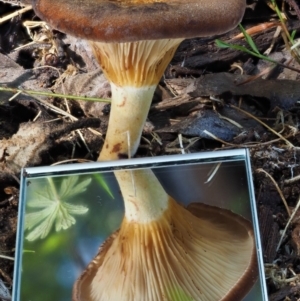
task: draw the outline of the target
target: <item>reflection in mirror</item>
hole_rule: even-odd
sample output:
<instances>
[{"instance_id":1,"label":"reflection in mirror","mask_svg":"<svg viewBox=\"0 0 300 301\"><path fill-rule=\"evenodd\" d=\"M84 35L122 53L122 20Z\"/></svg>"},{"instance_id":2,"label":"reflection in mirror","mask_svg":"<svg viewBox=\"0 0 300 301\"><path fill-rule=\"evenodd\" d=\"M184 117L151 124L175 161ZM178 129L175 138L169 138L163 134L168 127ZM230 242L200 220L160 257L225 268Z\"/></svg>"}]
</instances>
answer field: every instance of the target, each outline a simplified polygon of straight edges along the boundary
<instances>
[{"instance_id":1,"label":"reflection in mirror","mask_svg":"<svg viewBox=\"0 0 300 301\"><path fill-rule=\"evenodd\" d=\"M206 301L219 301L226 293L233 294L228 300L243 301L267 301L262 275L260 253L256 253L256 244L253 232L257 236L257 226L252 214L255 208L254 199L249 184L249 172L245 158L232 160L231 156L221 162L205 160L180 161L181 156L172 164L153 164L151 169L136 164L131 168L116 172L122 177L128 174L128 179L136 185L141 182L145 172L148 180L150 172L167 193L169 210L163 217L163 224L150 222L149 230L145 225L137 230L136 221L132 222L126 212L134 212L123 199L113 171L101 170L101 163L94 163L100 166L83 174L79 171L65 174L52 172L41 177L24 177L26 185L23 196L25 220L24 227L18 226L22 231L23 244L20 257L22 261L22 269L17 270L20 275L18 294L14 293L13 300L70 301L74 289L73 300L85 300L87 293L91 301L122 299L127 288L125 300L153 300L154 294L164 294L168 300L200 300L202 294L207 294ZM132 263L137 267L132 275L122 284L122 269L126 269L128 275ZM160 267L152 266L155 252L159 252ZM144 245L143 256L138 249L130 249L135 245ZM151 289L145 290L140 287L146 283L151 283ZM125 244L122 240L126 235L131 238ZM222 240L226 248L219 251ZM98 248L106 241L100 254ZM209 287L209 293L204 292L203 287ZM112 262L107 260L114 254ZM95 287L102 287L99 293ZM119 282L118 287L112 279ZM133 189L128 195L135 194ZM91 267L91 262L98 262Z\"/></svg>"}]
</instances>

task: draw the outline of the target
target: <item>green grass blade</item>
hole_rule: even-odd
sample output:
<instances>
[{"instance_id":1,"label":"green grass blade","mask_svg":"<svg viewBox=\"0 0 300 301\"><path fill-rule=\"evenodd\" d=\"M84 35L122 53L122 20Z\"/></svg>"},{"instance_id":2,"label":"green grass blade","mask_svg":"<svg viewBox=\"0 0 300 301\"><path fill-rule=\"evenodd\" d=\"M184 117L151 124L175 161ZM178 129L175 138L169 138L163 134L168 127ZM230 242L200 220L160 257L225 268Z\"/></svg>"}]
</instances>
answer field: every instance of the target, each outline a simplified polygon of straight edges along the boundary
<instances>
[{"instance_id":1,"label":"green grass blade","mask_svg":"<svg viewBox=\"0 0 300 301\"><path fill-rule=\"evenodd\" d=\"M114 199L113 193L112 192L107 184L104 179L102 175L98 174L95 174L94 176L96 180L99 184L109 196L113 199Z\"/></svg>"},{"instance_id":2,"label":"green grass blade","mask_svg":"<svg viewBox=\"0 0 300 301\"><path fill-rule=\"evenodd\" d=\"M242 32L244 36L246 41L253 51L254 52L257 54L261 54L260 53L258 49L251 36L249 35L241 24L239 24L239 27Z\"/></svg>"}]
</instances>

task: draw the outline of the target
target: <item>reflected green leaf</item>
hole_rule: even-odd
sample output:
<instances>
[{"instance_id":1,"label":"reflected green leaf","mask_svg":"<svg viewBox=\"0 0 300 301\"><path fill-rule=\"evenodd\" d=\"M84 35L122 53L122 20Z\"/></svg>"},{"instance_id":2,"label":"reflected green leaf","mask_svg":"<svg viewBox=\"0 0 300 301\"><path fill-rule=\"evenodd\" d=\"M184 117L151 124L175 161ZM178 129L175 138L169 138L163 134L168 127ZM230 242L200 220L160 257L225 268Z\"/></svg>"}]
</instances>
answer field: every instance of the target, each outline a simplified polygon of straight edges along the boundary
<instances>
[{"instance_id":1,"label":"reflected green leaf","mask_svg":"<svg viewBox=\"0 0 300 301\"><path fill-rule=\"evenodd\" d=\"M68 177L65 179L63 181L60 188L58 193L61 199L67 199L73 196L83 192L86 191L87 186L91 183L91 178L89 178L81 182L78 182L79 176L71 176L73 177Z\"/></svg>"},{"instance_id":2,"label":"reflected green leaf","mask_svg":"<svg viewBox=\"0 0 300 301\"><path fill-rule=\"evenodd\" d=\"M112 192L101 174L95 174L94 176L97 181L107 194L113 199L114 199L113 193Z\"/></svg>"},{"instance_id":3,"label":"reflected green leaf","mask_svg":"<svg viewBox=\"0 0 300 301\"><path fill-rule=\"evenodd\" d=\"M91 182L91 178L81 181L77 175L72 177L67 177L61 180L59 188L57 190L52 178L47 178L49 184L34 192L35 198L28 201L28 207L33 208L42 209L34 212L27 213L25 219L25 230L31 230L26 237L27 240L32 241L45 238L51 230L55 223L55 231L66 230L77 222L73 215L81 215L87 213L88 209L86 206L71 204L65 201L72 198L72 202L76 200L75 196L85 191Z\"/></svg>"}]
</instances>

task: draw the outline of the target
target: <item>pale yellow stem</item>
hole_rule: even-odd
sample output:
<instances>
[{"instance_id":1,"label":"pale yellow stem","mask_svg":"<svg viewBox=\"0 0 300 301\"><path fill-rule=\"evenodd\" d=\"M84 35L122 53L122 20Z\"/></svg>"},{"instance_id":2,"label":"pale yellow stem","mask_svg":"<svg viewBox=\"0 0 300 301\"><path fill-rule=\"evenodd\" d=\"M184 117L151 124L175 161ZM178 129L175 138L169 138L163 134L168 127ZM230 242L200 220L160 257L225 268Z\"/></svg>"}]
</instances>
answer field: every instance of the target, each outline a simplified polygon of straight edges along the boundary
<instances>
[{"instance_id":1,"label":"pale yellow stem","mask_svg":"<svg viewBox=\"0 0 300 301\"><path fill-rule=\"evenodd\" d=\"M96 57L111 85L112 95L111 109L109 122L104 144L98 159L99 161L116 160L122 158L132 157L136 153L155 90L158 83L182 39L161 39L163 40L144 41L125 43L114 43L90 42ZM121 171L115 172L124 199L125 207L125 215L127 219L140 223L146 223L155 220L161 216L168 206L168 196L154 175L151 170L136 170L134 171Z\"/></svg>"},{"instance_id":2,"label":"pale yellow stem","mask_svg":"<svg viewBox=\"0 0 300 301\"><path fill-rule=\"evenodd\" d=\"M119 184L125 204L125 217L130 222L135 222L141 224L149 223L160 218L168 207L168 203L169 197L154 174L150 169L141 169L137 170L115 171L115 175Z\"/></svg>"},{"instance_id":3,"label":"pale yellow stem","mask_svg":"<svg viewBox=\"0 0 300 301\"><path fill-rule=\"evenodd\" d=\"M98 161L115 160L126 157L132 157L135 153L139 144L144 124L146 120L156 86L156 85L139 87L123 86L121 87L111 83L112 95L112 100L110 117L104 145L101 152Z\"/></svg>"},{"instance_id":4,"label":"pale yellow stem","mask_svg":"<svg viewBox=\"0 0 300 301\"><path fill-rule=\"evenodd\" d=\"M94 53L104 73L111 84L112 94L112 99L110 119L104 145L98 159L99 161L110 160L133 156L135 153L139 144L143 128L151 103L155 89L165 70L182 39L163 39L161 40L154 40L123 43L107 43L90 41Z\"/></svg>"}]
</instances>

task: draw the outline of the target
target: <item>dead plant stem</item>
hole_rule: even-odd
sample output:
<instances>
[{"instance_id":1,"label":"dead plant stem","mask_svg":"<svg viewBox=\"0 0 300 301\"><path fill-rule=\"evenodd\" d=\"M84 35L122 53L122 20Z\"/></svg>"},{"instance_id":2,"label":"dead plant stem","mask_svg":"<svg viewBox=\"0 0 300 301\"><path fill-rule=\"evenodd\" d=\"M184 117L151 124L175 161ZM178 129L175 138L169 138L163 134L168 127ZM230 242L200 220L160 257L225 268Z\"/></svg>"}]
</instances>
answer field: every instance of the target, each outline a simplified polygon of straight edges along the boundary
<instances>
[{"instance_id":1,"label":"dead plant stem","mask_svg":"<svg viewBox=\"0 0 300 301\"><path fill-rule=\"evenodd\" d=\"M288 147L293 148L295 148L295 146L279 133L274 130L266 124L256 117L249 113L233 105L230 106L237 110L243 113L249 117L250 117L258 122L270 131L281 139L286 143Z\"/></svg>"},{"instance_id":2,"label":"dead plant stem","mask_svg":"<svg viewBox=\"0 0 300 301\"><path fill-rule=\"evenodd\" d=\"M272 176L267 172L264 169L260 168L255 171L259 172L263 172L266 176L268 176L273 183L281 198L284 205L289 216L291 216L291 213L284 196L281 190L276 182Z\"/></svg>"},{"instance_id":3,"label":"dead plant stem","mask_svg":"<svg viewBox=\"0 0 300 301\"><path fill-rule=\"evenodd\" d=\"M287 229L289 226L294 217L298 210L300 206L300 197L298 201L298 202L294 210L293 209L293 213L290 216L288 221L285 227L283 232L282 233L280 240L277 246L276 251L278 251L281 245L283 239L287 230Z\"/></svg>"}]
</instances>

